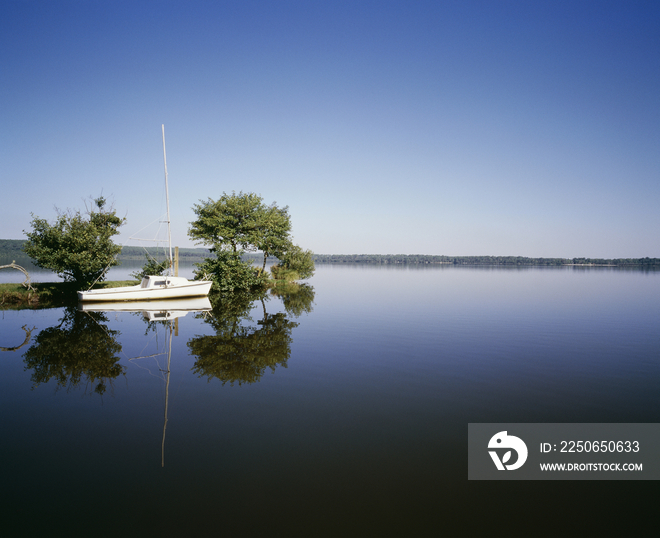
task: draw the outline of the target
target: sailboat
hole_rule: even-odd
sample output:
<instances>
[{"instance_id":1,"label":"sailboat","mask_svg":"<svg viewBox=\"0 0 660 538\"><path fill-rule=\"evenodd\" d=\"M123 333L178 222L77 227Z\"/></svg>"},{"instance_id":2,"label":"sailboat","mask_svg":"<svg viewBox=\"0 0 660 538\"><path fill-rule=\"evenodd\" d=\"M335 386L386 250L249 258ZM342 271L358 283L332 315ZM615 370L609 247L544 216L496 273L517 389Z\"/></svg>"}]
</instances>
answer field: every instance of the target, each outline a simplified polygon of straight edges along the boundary
<instances>
[{"instance_id":1,"label":"sailboat","mask_svg":"<svg viewBox=\"0 0 660 538\"><path fill-rule=\"evenodd\" d=\"M166 195L168 240L169 246L169 276L145 276L139 285L83 291L77 291L79 302L131 301L142 301L161 300L192 297L204 297L208 295L212 286L212 281L193 280L191 281L183 277L173 276L172 271L173 266L169 199L168 180L166 157L164 125L162 125L162 130Z\"/></svg>"}]
</instances>

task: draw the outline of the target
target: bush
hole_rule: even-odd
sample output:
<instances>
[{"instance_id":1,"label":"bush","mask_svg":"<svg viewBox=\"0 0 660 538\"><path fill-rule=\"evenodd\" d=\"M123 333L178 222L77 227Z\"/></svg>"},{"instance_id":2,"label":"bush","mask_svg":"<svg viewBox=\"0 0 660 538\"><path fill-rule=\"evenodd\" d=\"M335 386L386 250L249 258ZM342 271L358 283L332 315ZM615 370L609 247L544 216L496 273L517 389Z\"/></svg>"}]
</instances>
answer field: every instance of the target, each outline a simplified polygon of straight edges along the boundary
<instances>
[{"instance_id":1,"label":"bush","mask_svg":"<svg viewBox=\"0 0 660 538\"><path fill-rule=\"evenodd\" d=\"M280 280L292 281L296 280L307 279L314 275L315 267L313 258L313 254L311 250L304 250L300 247L296 245L291 245L282 257L280 263L271 267L271 271L275 279Z\"/></svg>"},{"instance_id":2,"label":"bush","mask_svg":"<svg viewBox=\"0 0 660 538\"><path fill-rule=\"evenodd\" d=\"M59 213L54 225L33 215L32 232L26 232L28 239L24 244L23 249L34 261L36 266L54 271L67 282L74 282L79 285L86 285L103 279L108 268L118 264L116 257L122 249L111 240L112 236L119 233L118 228L124 223L124 219L117 217L114 210L104 211L105 199L101 197L93 201L99 211L91 210L87 219L79 211L73 212Z\"/></svg>"},{"instance_id":3,"label":"bush","mask_svg":"<svg viewBox=\"0 0 660 538\"><path fill-rule=\"evenodd\" d=\"M203 262L195 264L198 268L195 272L195 279L210 279L214 281L213 288L222 293L227 293L251 291L263 287L266 281L265 277L251 263L241 260L240 254L229 251L221 251L216 253L215 257L207 258Z\"/></svg>"},{"instance_id":4,"label":"bush","mask_svg":"<svg viewBox=\"0 0 660 538\"><path fill-rule=\"evenodd\" d=\"M156 259L152 258L147 254L145 255L147 261L140 271L137 271L130 273L130 276L138 280L142 280L145 276L158 276L162 275L168 269L169 265L169 259L159 263Z\"/></svg>"}]
</instances>

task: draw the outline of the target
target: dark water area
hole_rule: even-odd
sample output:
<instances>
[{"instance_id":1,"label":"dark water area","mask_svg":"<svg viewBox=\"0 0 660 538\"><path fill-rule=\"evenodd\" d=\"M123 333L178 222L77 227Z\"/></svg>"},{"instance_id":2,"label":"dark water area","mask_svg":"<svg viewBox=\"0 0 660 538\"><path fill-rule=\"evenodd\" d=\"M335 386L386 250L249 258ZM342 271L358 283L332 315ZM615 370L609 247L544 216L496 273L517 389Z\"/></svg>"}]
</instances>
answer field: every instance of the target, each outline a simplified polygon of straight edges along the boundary
<instances>
[{"instance_id":1,"label":"dark water area","mask_svg":"<svg viewBox=\"0 0 660 538\"><path fill-rule=\"evenodd\" d=\"M216 306L210 313L189 312L170 323L153 321L159 312L83 312L73 309L7 311L0 313L0 387L3 476L2 536L502 536L590 535L596 531L643 534L640 527L654 514L658 494L655 482L480 482L467 480L467 423L472 422L660 422L660 272L603 268L542 268L378 267L318 265L312 292Z\"/></svg>"}]
</instances>

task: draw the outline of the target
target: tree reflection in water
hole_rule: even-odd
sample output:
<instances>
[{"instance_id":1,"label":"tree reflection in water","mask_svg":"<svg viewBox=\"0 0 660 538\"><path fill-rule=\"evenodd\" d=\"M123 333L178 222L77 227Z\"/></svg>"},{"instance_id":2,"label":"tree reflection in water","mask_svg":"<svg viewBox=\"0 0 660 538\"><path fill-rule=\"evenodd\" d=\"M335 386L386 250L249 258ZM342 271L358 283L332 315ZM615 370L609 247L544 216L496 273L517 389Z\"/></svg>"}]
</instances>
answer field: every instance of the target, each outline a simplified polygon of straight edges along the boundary
<instances>
[{"instance_id":1,"label":"tree reflection in water","mask_svg":"<svg viewBox=\"0 0 660 538\"><path fill-rule=\"evenodd\" d=\"M291 316L298 317L304 313L309 313L313 310L312 306L315 295L313 287L305 284L289 283L285 283L270 289L270 295L278 297L282 300L286 312Z\"/></svg>"},{"instance_id":2,"label":"tree reflection in water","mask_svg":"<svg viewBox=\"0 0 660 538\"><path fill-rule=\"evenodd\" d=\"M292 339L291 332L299 324L288 318L300 316L304 312L311 312L314 295L313 287L306 285L290 285L284 288L270 290L270 295L281 299L287 313L267 314L266 303L269 298L265 293L254 295L226 295L216 298L213 307L212 315L205 318L217 334L208 336L198 336L187 342L191 353L197 357L192 371L201 377L216 378L224 384L228 382L232 385L258 382L268 367L274 372L279 365L285 367L290 356ZM262 319L255 322L250 313L256 301L261 303Z\"/></svg>"},{"instance_id":3,"label":"tree reflection in water","mask_svg":"<svg viewBox=\"0 0 660 538\"><path fill-rule=\"evenodd\" d=\"M34 370L31 379L35 387L54 378L58 388L66 387L67 391L83 383L87 386L91 385L95 393L102 395L110 382L124 372L124 368L118 363L119 359L117 355L122 348L115 338L121 333L109 329L101 323L109 321L104 314L96 312L79 312L76 307L66 307L58 326L48 328L39 332L35 339L35 343L25 352L23 356L26 367Z\"/></svg>"}]
</instances>

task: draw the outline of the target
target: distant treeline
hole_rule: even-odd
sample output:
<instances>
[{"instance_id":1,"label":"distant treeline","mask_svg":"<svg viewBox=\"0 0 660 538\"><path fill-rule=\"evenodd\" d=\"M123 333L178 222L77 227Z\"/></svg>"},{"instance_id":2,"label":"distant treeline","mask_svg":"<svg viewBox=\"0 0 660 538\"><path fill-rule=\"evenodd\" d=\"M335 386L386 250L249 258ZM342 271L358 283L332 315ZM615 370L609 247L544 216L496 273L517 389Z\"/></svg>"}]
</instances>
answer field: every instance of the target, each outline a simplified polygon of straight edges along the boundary
<instances>
[{"instance_id":1,"label":"distant treeline","mask_svg":"<svg viewBox=\"0 0 660 538\"><path fill-rule=\"evenodd\" d=\"M156 259L165 259L167 256L167 249L163 247L146 247L124 246L119 256L119 260L143 260L147 252ZM208 249L200 248L179 248L179 256L180 260L192 259L197 260L210 256Z\"/></svg>"},{"instance_id":2,"label":"distant treeline","mask_svg":"<svg viewBox=\"0 0 660 538\"><path fill-rule=\"evenodd\" d=\"M22 251L22 246L25 241L23 240L4 240L0 239L0 256L4 259L11 258L15 259L28 256Z\"/></svg>"},{"instance_id":3,"label":"distant treeline","mask_svg":"<svg viewBox=\"0 0 660 538\"><path fill-rule=\"evenodd\" d=\"M167 249L163 247L153 247L123 246L118 259L122 261L136 260L140 261L145 260L146 253L158 260L165 260L167 257ZM25 240L0 240L0 260L15 260L25 260L29 257L22 251L22 247ZM209 250L205 248L179 248L179 258L181 262L192 262L199 261L210 256ZM247 260L263 261L263 254L259 253L246 253L242 257ZM278 261L273 257L269 257L267 261Z\"/></svg>"},{"instance_id":4,"label":"distant treeline","mask_svg":"<svg viewBox=\"0 0 660 538\"><path fill-rule=\"evenodd\" d=\"M119 256L119 260L144 260L146 252L151 256L159 260L163 260L167 258L167 251L162 247L140 247L124 246ZM179 258L181 262L191 261L189 262L199 261L212 255L207 248L179 248ZM263 261L263 254L259 253L245 253L241 258L245 260ZM268 256L268 261L277 261L276 258Z\"/></svg>"},{"instance_id":5,"label":"distant treeline","mask_svg":"<svg viewBox=\"0 0 660 538\"><path fill-rule=\"evenodd\" d=\"M162 247L147 247L147 248L131 246L124 246L118 260L141 260L145 259L145 251L157 259L165 259L167 255L166 250ZM0 258L5 259L11 258L14 259L24 258L28 256L22 251L22 247L25 240L0 240ZM179 248L179 256L181 260L190 259L200 259L209 256L209 250L202 248Z\"/></svg>"},{"instance_id":6,"label":"distant treeline","mask_svg":"<svg viewBox=\"0 0 660 538\"><path fill-rule=\"evenodd\" d=\"M400 264L404 265L423 264L470 265L526 266L551 266L576 265L621 266L660 266L660 258L593 259L589 258L537 258L510 256L452 256L430 255L363 255L357 254L355 255L315 255L313 260L317 263L338 263L384 264Z\"/></svg>"},{"instance_id":7,"label":"distant treeline","mask_svg":"<svg viewBox=\"0 0 660 538\"><path fill-rule=\"evenodd\" d=\"M607 259L577 258L537 258L510 256L455 256L433 255L410 255L398 254L376 255L359 254L349 255L332 255L314 254L314 263L334 263L381 264L385 265L394 264L406 265L429 264L464 265L525 266L553 266L576 265L613 266L653 266L660 267L660 258L629 258ZM119 257L120 260L145 260L145 251L159 260L166 258L164 247L144 247L124 246ZM24 240L0 240L0 259L7 260L25 258L22 248ZM179 248L180 261L198 261L210 255L208 249L202 248ZM246 253L243 258L248 259L263 260L261 253ZM269 262L277 259L269 257Z\"/></svg>"}]
</instances>

